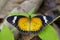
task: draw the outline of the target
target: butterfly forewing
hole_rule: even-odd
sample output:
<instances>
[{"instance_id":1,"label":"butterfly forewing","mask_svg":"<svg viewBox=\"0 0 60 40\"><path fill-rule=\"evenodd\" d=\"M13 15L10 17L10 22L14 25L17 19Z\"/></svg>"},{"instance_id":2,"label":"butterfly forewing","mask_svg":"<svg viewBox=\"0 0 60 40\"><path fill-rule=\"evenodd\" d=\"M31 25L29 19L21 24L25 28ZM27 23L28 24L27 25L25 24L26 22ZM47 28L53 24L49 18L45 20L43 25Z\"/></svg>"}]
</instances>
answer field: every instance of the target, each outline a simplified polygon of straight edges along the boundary
<instances>
[{"instance_id":1,"label":"butterfly forewing","mask_svg":"<svg viewBox=\"0 0 60 40\"><path fill-rule=\"evenodd\" d=\"M41 19L43 23L43 26L45 26L53 21L53 17L50 16L38 15L36 16L34 16Z\"/></svg>"}]
</instances>

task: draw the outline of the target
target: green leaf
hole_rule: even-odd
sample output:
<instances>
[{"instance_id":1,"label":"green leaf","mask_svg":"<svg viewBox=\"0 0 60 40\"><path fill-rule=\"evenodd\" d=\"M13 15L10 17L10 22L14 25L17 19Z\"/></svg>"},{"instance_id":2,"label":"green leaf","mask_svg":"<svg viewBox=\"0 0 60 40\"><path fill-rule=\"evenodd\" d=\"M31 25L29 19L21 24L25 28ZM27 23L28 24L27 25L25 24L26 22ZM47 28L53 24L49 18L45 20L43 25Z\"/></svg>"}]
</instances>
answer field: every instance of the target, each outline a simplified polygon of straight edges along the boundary
<instances>
[{"instance_id":1,"label":"green leaf","mask_svg":"<svg viewBox=\"0 0 60 40\"><path fill-rule=\"evenodd\" d=\"M3 27L1 31L0 32L0 40L14 40L14 37L12 32L8 29L6 25L3 25Z\"/></svg>"},{"instance_id":2,"label":"green leaf","mask_svg":"<svg viewBox=\"0 0 60 40\"><path fill-rule=\"evenodd\" d=\"M35 9L36 8L32 8L28 13L22 12L11 12L10 11L9 16L13 16L16 15L16 16L20 15L25 16L29 18L30 15L31 17L31 18L37 15L35 14L33 14L33 13Z\"/></svg>"},{"instance_id":3,"label":"green leaf","mask_svg":"<svg viewBox=\"0 0 60 40\"><path fill-rule=\"evenodd\" d=\"M11 12L10 11L9 16L13 16L16 15L16 16L20 15L28 17L30 16L26 13L24 12Z\"/></svg>"},{"instance_id":4,"label":"green leaf","mask_svg":"<svg viewBox=\"0 0 60 40\"><path fill-rule=\"evenodd\" d=\"M30 15L34 13L35 9L36 8L32 8L28 13Z\"/></svg>"},{"instance_id":5,"label":"green leaf","mask_svg":"<svg viewBox=\"0 0 60 40\"><path fill-rule=\"evenodd\" d=\"M44 40L59 40L58 36L55 30L51 25L47 25L44 29L43 31L38 34L41 39Z\"/></svg>"}]
</instances>

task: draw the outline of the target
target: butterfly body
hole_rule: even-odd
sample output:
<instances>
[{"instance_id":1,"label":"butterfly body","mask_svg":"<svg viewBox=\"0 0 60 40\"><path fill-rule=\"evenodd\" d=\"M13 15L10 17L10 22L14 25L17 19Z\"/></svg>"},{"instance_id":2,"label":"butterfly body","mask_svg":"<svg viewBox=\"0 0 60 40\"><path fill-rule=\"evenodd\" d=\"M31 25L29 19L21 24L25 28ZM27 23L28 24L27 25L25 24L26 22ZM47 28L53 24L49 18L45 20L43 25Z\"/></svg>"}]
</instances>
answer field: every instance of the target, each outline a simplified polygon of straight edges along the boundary
<instances>
[{"instance_id":1,"label":"butterfly body","mask_svg":"<svg viewBox=\"0 0 60 40\"><path fill-rule=\"evenodd\" d=\"M7 17L7 21L16 27L20 32L24 33L25 32L25 33L37 33L43 29L45 25L51 21L52 21L52 17L49 16L44 16L44 15L35 15L33 14L33 15L24 16L24 15L18 15L18 16L17 15L14 15L14 16L9 16L9 17ZM34 15L34 16L33 16ZM50 20L51 19L51 20Z\"/></svg>"}]
</instances>

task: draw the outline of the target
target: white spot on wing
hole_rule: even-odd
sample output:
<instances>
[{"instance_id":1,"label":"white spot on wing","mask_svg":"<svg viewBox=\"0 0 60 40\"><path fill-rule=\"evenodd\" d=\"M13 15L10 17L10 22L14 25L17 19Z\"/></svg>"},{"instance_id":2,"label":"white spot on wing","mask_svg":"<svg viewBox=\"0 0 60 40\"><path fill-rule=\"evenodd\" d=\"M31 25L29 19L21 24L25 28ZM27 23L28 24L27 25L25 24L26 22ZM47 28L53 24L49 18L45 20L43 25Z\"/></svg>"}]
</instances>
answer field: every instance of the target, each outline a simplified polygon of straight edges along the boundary
<instances>
[{"instance_id":1,"label":"white spot on wing","mask_svg":"<svg viewBox=\"0 0 60 40\"><path fill-rule=\"evenodd\" d=\"M17 16L15 16L13 20L13 24L14 24L17 18Z\"/></svg>"},{"instance_id":2,"label":"white spot on wing","mask_svg":"<svg viewBox=\"0 0 60 40\"><path fill-rule=\"evenodd\" d=\"M43 16L43 17L45 21L46 24L48 21L46 18L46 16Z\"/></svg>"}]
</instances>

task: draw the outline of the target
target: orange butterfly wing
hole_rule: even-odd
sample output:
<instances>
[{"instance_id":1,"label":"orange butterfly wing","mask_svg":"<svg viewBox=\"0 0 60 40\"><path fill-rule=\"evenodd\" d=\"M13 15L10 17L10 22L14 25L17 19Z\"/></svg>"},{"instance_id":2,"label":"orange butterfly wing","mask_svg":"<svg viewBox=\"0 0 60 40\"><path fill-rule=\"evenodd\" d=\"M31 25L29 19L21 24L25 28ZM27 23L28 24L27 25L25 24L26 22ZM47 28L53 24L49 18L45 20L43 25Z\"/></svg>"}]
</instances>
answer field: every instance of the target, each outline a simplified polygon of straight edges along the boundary
<instances>
[{"instance_id":1,"label":"orange butterfly wing","mask_svg":"<svg viewBox=\"0 0 60 40\"><path fill-rule=\"evenodd\" d=\"M18 26L21 30L26 31L36 31L40 30L41 26L42 28L42 23L41 19L36 17L37 18L32 18L31 20L28 18L20 18L18 21ZM30 21L29 22L29 20L30 20Z\"/></svg>"}]
</instances>

